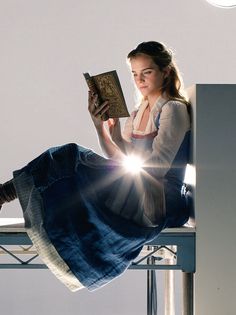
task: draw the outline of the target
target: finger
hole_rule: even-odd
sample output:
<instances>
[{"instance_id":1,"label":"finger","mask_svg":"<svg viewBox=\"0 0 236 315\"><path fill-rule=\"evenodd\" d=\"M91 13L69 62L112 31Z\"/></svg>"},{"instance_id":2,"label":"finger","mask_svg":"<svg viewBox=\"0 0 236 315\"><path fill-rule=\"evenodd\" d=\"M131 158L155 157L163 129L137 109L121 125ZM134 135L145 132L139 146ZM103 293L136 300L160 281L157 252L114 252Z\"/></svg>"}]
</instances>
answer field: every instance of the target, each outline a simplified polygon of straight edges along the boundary
<instances>
[{"instance_id":1,"label":"finger","mask_svg":"<svg viewBox=\"0 0 236 315\"><path fill-rule=\"evenodd\" d=\"M88 92L88 97L91 101L93 97L93 93L90 89Z\"/></svg>"},{"instance_id":2,"label":"finger","mask_svg":"<svg viewBox=\"0 0 236 315\"><path fill-rule=\"evenodd\" d=\"M90 93L89 94L88 107L90 112L94 112L96 108L97 108L99 104L98 99L98 95L96 94L92 94L92 92Z\"/></svg>"},{"instance_id":3,"label":"finger","mask_svg":"<svg viewBox=\"0 0 236 315\"><path fill-rule=\"evenodd\" d=\"M101 116L106 112L108 111L109 107L109 105L107 105L101 110L100 114Z\"/></svg>"},{"instance_id":4,"label":"finger","mask_svg":"<svg viewBox=\"0 0 236 315\"><path fill-rule=\"evenodd\" d=\"M99 114L102 114L109 109L109 105L108 101L103 102L101 105L100 105L97 107L95 107L94 114L95 116Z\"/></svg>"},{"instance_id":5,"label":"finger","mask_svg":"<svg viewBox=\"0 0 236 315\"><path fill-rule=\"evenodd\" d=\"M106 106L101 110L97 113L93 115L97 118L100 118L101 119L104 114L108 111L109 107L108 105Z\"/></svg>"},{"instance_id":6,"label":"finger","mask_svg":"<svg viewBox=\"0 0 236 315\"><path fill-rule=\"evenodd\" d=\"M93 98L98 98L98 94L90 90L88 92L88 98L91 100L95 99Z\"/></svg>"},{"instance_id":7,"label":"finger","mask_svg":"<svg viewBox=\"0 0 236 315\"><path fill-rule=\"evenodd\" d=\"M98 95L96 94L94 94L93 99L93 106L96 108L99 106Z\"/></svg>"},{"instance_id":8,"label":"finger","mask_svg":"<svg viewBox=\"0 0 236 315\"><path fill-rule=\"evenodd\" d=\"M108 126L109 128L113 126L114 124L114 123L112 118L110 118L109 120L108 118L107 124L108 122Z\"/></svg>"},{"instance_id":9,"label":"finger","mask_svg":"<svg viewBox=\"0 0 236 315\"><path fill-rule=\"evenodd\" d=\"M92 106L92 102L93 96L92 98L92 93L89 89L88 94L88 108L90 109Z\"/></svg>"}]
</instances>

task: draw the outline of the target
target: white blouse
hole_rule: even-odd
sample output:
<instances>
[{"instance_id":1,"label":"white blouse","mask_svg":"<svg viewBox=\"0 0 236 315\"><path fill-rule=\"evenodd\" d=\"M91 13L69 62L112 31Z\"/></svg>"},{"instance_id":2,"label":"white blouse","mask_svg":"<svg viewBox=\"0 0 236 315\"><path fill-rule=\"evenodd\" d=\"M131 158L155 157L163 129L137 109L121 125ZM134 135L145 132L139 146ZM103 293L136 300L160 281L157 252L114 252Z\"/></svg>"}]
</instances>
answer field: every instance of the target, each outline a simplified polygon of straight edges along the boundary
<instances>
[{"instance_id":1,"label":"white blouse","mask_svg":"<svg viewBox=\"0 0 236 315\"><path fill-rule=\"evenodd\" d=\"M147 106L147 101L143 101L137 111L132 112L131 116L127 120L124 127L123 136L125 140L131 142L132 134L145 135L149 134L157 130L155 123L156 117L160 113L159 127L157 136L153 139L152 150L148 157L148 163L155 165L156 175L163 178L170 168L173 161L184 138L187 131L190 130L190 119L187 111L187 107L183 102L175 100L167 100L160 96L151 110L149 119L146 128L143 132L138 130L143 113Z\"/></svg>"},{"instance_id":2,"label":"white blouse","mask_svg":"<svg viewBox=\"0 0 236 315\"><path fill-rule=\"evenodd\" d=\"M190 130L190 118L187 109L187 107L183 102L175 100L168 100L162 97L159 97L151 110L149 119L145 131L142 132L138 130L143 113L147 106L147 101L143 101L137 111L132 112L131 116L128 118L124 127L123 137L127 141L131 142L132 134L141 135L146 135L155 131L159 131L153 140L151 152L144 152L145 164L153 169L155 173L155 179L159 178L161 180L153 180L151 176L143 176L143 191L141 203L143 205L144 213L137 213L136 221L152 226L158 224L160 218L165 215L165 196L163 183L163 179L170 168L185 136L186 132ZM155 122L159 112L160 116L158 130ZM139 214L141 218L138 217Z\"/></svg>"}]
</instances>

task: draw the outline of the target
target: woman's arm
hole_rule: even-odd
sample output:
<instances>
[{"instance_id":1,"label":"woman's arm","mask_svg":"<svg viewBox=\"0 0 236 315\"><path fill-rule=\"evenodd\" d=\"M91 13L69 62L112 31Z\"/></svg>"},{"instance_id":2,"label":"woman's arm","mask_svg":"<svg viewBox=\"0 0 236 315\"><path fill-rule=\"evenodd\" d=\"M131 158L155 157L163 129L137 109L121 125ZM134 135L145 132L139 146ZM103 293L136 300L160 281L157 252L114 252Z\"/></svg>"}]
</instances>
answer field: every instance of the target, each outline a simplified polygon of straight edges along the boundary
<instances>
[{"instance_id":1,"label":"woman's arm","mask_svg":"<svg viewBox=\"0 0 236 315\"><path fill-rule=\"evenodd\" d=\"M112 140L107 131L105 127L105 123L101 118L101 117L109 108L109 104L107 101L102 103L103 104L98 104L98 95L93 93L89 90L88 103L88 109L95 127L98 137L101 148L105 155L109 158L118 159L118 160L122 158L123 154L120 149Z\"/></svg>"},{"instance_id":2,"label":"woman's arm","mask_svg":"<svg viewBox=\"0 0 236 315\"><path fill-rule=\"evenodd\" d=\"M114 118L116 119L109 119L108 122L109 131L111 138L113 141L120 149L124 154L126 154L132 151L133 147L131 143L125 140L122 135L121 132L120 122L118 118Z\"/></svg>"},{"instance_id":3,"label":"woman's arm","mask_svg":"<svg viewBox=\"0 0 236 315\"><path fill-rule=\"evenodd\" d=\"M146 162L147 167L153 168L156 176L160 177L164 177L170 168L173 161L179 149L187 131L190 130L190 120L186 105L183 103L176 101L170 101L164 105L160 117L160 123L158 133L153 142L152 148L153 150L150 157Z\"/></svg>"},{"instance_id":4,"label":"woman's arm","mask_svg":"<svg viewBox=\"0 0 236 315\"><path fill-rule=\"evenodd\" d=\"M119 160L122 158L123 158L123 154L121 150L111 139L103 123L102 125L98 127L97 125L96 129L100 145L105 155L109 158L111 158Z\"/></svg>"}]
</instances>

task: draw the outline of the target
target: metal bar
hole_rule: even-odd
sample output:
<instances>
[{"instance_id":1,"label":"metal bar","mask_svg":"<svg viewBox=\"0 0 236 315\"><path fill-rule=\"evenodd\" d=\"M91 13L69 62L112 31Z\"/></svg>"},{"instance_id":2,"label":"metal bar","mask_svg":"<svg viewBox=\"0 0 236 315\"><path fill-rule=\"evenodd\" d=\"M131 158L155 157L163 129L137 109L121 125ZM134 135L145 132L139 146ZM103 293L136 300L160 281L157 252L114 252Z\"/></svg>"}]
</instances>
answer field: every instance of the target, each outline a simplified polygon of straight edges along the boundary
<instances>
[{"instance_id":1,"label":"metal bar","mask_svg":"<svg viewBox=\"0 0 236 315\"><path fill-rule=\"evenodd\" d=\"M151 251L143 257L140 259L134 262L133 261L133 265L137 265L141 263L143 261L151 256L155 253L164 248L166 247L164 246L159 246L161 247L155 246L155 249Z\"/></svg>"},{"instance_id":2,"label":"metal bar","mask_svg":"<svg viewBox=\"0 0 236 315\"><path fill-rule=\"evenodd\" d=\"M157 315L157 301L156 282L156 277L155 270L147 270L147 315ZM154 265L155 263L155 258L153 257L149 257L147 260L147 264L150 265Z\"/></svg>"},{"instance_id":3,"label":"metal bar","mask_svg":"<svg viewBox=\"0 0 236 315\"><path fill-rule=\"evenodd\" d=\"M194 315L194 274L192 273L183 272L182 274L183 286L183 315Z\"/></svg>"},{"instance_id":4,"label":"metal bar","mask_svg":"<svg viewBox=\"0 0 236 315\"><path fill-rule=\"evenodd\" d=\"M22 263L16 264L11 264L8 263L4 264L0 264L0 269L48 269L48 267L44 264L20 264Z\"/></svg>"},{"instance_id":5,"label":"metal bar","mask_svg":"<svg viewBox=\"0 0 236 315\"><path fill-rule=\"evenodd\" d=\"M174 288L174 271L172 270L167 270L165 271L164 290L164 302L165 300L164 307L164 314L167 315L175 315L175 307Z\"/></svg>"},{"instance_id":6,"label":"metal bar","mask_svg":"<svg viewBox=\"0 0 236 315\"><path fill-rule=\"evenodd\" d=\"M18 257L12 253L12 252L5 248L1 246L0 247L3 251L4 251L10 256L12 257L20 263L22 264L25 262L23 261Z\"/></svg>"},{"instance_id":7,"label":"metal bar","mask_svg":"<svg viewBox=\"0 0 236 315\"><path fill-rule=\"evenodd\" d=\"M40 256L37 254L35 255L26 261L24 261L24 264L29 264L38 257Z\"/></svg>"},{"instance_id":8,"label":"metal bar","mask_svg":"<svg viewBox=\"0 0 236 315\"><path fill-rule=\"evenodd\" d=\"M180 265L150 265L144 264L146 265L131 265L130 264L129 269L138 270L182 270L182 266Z\"/></svg>"},{"instance_id":9,"label":"metal bar","mask_svg":"<svg viewBox=\"0 0 236 315\"><path fill-rule=\"evenodd\" d=\"M21 259L22 258L18 257L14 251L11 251L7 249L0 245L0 249L2 249L3 253L6 252L4 253L10 256L19 262L19 263L25 265L23 264L28 264L36 258L38 257L38 254L37 253L27 260L26 261ZM29 254L27 249L22 249L20 252L21 255ZM33 254L31 253L30 253L31 255Z\"/></svg>"},{"instance_id":10,"label":"metal bar","mask_svg":"<svg viewBox=\"0 0 236 315\"><path fill-rule=\"evenodd\" d=\"M35 255L38 253L34 250L28 250L26 251L21 249L15 250L17 249L14 249L10 251L12 254L25 255ZM0 255L6 255L6 251L4 250L0 250ZM1 245L0 247L1 249Z\"/></svg>"},{"instance_id":11,"label":"metal bar","mask_svg":"<svg viewBox=\"0 0 236 315\"><path fill-rule=\"evenodd\" d=\"M135 263L130 266L129 269L143 269L147 270L147 315L156 315L157 309L156 280L155 270L179 270L183 270L183 315L193 315L193 272L195 272L195 228L178 228L176 229L166 229L148 244L148 248L156 249L158 245L160 248L173 245L177 246L177 261L176 264L169 265L164 263L157 265L158 257L148 257L149 255L145 258L148 263L139 265ZM0 232L0 245L32 245L32 243L25 231L11 232ZM7 264L0 264L0 269L48 269L45 264L28 264L35 257L21 264ZM13 249L12 255L16 254ZM172 252L175 256L176 253ZM171 275L170 271L167 272ZM27 254L27 252L21 254ZM139 261L143 261L143 258Z\"/></svg>"},{"instance_id":12,"label":"metal bar","mask_svg":"<svg viewBox=\"0 0 236 315\"><path fill-rule=\"evenodd\" d=\"M32 245L32 243L27 234L28 233L22 232L15 233L13 232L11 233L0 233L0 244L3 245Z\"/></svg>"},{"instance_id":13,"label":"metal bar","mask_svg":"<svg viewBox=\"0 0 236 315\"><path fill-rule=\"evenodd\" d=\"M152 315L152 276L151 272L152 272L151 270L147 270L147 315Z\"/></svg>"}]
</instances>

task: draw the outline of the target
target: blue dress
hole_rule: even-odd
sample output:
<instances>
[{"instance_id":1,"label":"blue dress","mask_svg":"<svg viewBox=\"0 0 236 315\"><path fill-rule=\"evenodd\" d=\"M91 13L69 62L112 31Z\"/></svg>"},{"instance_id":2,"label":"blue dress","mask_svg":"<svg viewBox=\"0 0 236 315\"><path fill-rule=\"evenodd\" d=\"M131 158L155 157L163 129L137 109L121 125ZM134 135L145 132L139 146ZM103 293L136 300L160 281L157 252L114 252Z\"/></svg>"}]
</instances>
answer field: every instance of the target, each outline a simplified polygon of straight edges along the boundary
<instances>
[{"instance_id":1,"label":"blue dress","mask_svg":"<svg viewBox=\"0 0 236 315\"><path fill-rule=\"evenodd\" d=\"M158 235L162 229L168 226L178 226L184 224L188 218L185 201L181 194L184 170L188 157L188 145L189 133L186 133L164 182L165 200L165 213L159 220L157 225L149 225L141 224L133 218L137 212L142 214L144 210L140 201L140 193L132 177L124 172L121 166L114 161L101 157L91 150L73 143L49 149L20 170L14 171L14 184L22 207L27 232L42 259L56 276L73 292L85 286L90 292L104 285L125 271L141 251L142 246ZM134 146L150 148L153 139L148 137L141 139L133 139ZM127 181L125 197L118 191ZM115 211L111 208L112 201L116 201ZM152 169L146 171L155 176Z\"/></svg>"}]
</instances>

